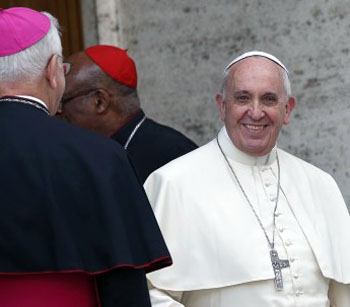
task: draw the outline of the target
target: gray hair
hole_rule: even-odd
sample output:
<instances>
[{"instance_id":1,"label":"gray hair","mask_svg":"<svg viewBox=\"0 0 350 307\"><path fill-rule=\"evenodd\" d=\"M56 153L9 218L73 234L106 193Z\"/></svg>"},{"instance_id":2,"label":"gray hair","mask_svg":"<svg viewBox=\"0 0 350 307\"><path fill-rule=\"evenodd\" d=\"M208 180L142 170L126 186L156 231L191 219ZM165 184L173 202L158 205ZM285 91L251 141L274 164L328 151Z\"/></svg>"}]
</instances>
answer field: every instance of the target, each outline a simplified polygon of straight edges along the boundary
<instances>
[{"instance_id":1,"label":"gray hair","mask_svg":"<svg viewBox=\"0 0 350 307\"><path fill-rule=\"evenodd\" d=\"M8 56L0 57L0 82L19 82L17 81L35 82L41 78L51 56L55 54L62 57L62 46L60 37L59 26L57 19L47 12L41 12L44 14L50 19L51 25L47 34L38 42L26 49L14 54Z\"/></svg>"},{"instance_id":2,"label":"gray hair","mask_svg":"<svg viewBox=\"0 0 350 307\"><path fill-rule=\"evenodd\" d=\"M116 102L115 106L118 110L118 113L122 114L124 116L128 116L130 115L140 108L140 101L138 95L137 89L132 88L120 83L113 80L113 86L114 92L116 96Z\"/></svg>"},{"instance_id":3,"label":"gray hair","mask_svg":"<svg viewBox=\"0 0 350 307\"><path fill-rule=\"evenodd\" d=\"M287 99L288 99L292 96L291 85L287 71L281 67L280 67L282 74L282 75L284 86L286 93ZM232 67L232 66L227 69L226 68L223 74L221 86L221 93L225 98L229 73ZM255 56L253 57L257 57L259 56Z\"/></svg>"}]
</instances>

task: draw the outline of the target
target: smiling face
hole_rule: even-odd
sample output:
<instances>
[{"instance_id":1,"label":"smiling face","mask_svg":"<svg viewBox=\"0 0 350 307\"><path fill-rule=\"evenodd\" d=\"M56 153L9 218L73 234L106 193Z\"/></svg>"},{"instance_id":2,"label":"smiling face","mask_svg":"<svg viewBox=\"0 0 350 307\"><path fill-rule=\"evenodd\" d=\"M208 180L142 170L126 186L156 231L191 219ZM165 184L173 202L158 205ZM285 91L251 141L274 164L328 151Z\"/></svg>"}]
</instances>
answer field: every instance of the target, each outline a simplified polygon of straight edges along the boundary
<instances>
[{"instance_id":1,"label":"smiling face","mask_svg":"<svg viewBox=\"0 0 350 307\"><path fill-rule=\"evenodd\" d=\"M238 149L250 155L257 156L262 156L268 154L275 145L278 136L282 126L288 124L291 112L294 107L295 101L293 97L288 98L285 90L282 68L278 65L268 59L261 57L249 57L233 65L230 69L227 76L225 92L222 94L217 94L216 99L220 111L221 119L224 121L226 129L231 140Z\"/></svg>"}]
</instances>

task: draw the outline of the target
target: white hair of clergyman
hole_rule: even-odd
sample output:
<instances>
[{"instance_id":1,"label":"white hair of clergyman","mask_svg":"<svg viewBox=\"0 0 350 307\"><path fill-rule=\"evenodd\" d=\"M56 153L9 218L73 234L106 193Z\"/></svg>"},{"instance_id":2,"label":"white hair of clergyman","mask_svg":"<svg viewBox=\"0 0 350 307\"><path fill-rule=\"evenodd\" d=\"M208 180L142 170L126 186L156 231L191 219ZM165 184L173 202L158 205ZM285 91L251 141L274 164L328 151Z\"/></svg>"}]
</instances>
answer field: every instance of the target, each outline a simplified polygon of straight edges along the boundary
<instances>
[{"instance_id":1,"label":"white hair of clergyman","mask_svg":"<svg viewBox=\"0 0 350 307\"><path fill-rule=\"evenodd\" d=\"M292 96L290 80L289 79L289 73L287 69L283 63L274 56L270 54L264 52L258 51L250 51L252 52L247 52L241 55L230 62L226 67L224 71L222 80L221 91L222 95L225 97L226 93L227 81L230 69L233 65L240 61L249 57L263 57L269 59L269 60L274 62L281 67L281 70L285 89L287 97L287 99L291 97Z\"/></svg>"},{"instance_id":2,"label":"white hair of clergyman","mask_svg":"<svg viewBox=\"0 0 350 307\"><path fill-rule=\"evenodd\" d=\"M0 82L14 82L23 81L35 83L37 81L41 78L49 60L52 55L56 54L62 57L62 46L60 37L59 26L57 19L47 12L41 12L44 14L50 19L51 25L47 34L38 42L26 49L17 53L8 56L0 57Z\"/></svg>"}]
</instances>

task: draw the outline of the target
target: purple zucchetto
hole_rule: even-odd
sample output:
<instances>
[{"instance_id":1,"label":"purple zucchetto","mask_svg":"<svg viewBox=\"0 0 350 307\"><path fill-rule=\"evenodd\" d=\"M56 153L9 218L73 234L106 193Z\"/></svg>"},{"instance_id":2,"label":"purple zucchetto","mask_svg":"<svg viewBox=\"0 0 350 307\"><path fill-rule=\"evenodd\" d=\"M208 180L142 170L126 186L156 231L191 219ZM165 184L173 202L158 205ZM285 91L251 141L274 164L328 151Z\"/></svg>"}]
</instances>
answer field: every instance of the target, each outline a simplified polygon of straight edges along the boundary
<instances>
[{"instance_id":1,"label":"purple zucchetto","mask_svg":"<svg viewBox=\"0 0 350 307\"><path fill-rule=\"evenodd\" d=\"M37 11L23 7L14 7L7 9L0 9L0 57L12 55L28 48L33 45L41 39L48 33L51 24L49 18L45 15Z\"/></svg>"}]
</instances>

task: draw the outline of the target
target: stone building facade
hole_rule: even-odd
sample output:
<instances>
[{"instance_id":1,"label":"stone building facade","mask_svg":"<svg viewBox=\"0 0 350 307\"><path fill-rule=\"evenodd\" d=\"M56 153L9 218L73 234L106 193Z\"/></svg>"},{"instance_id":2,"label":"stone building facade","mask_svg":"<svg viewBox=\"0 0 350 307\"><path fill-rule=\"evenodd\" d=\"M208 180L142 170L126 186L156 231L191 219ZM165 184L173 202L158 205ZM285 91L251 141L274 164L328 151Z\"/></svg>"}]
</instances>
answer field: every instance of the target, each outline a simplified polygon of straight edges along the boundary
<instances>
[{"instance_id":1,"label":"stone building facade","mask_svg":"<svg viewBox=\"0 0 350 307\"><path fill-rule=\"evenodd\" d=\"M284 128L279 143L280 147L318 166L334 176L350 207L350 9L347 0L330 0L313 1L303 0L280 1L271 0L83 0L82 5L86 47L97 42L117 45L128 49L131 56L135 59L139 74L139 93L144 109L150 117L179 129L200 144L204 144L215 136L221 124L213 98L220 86L222 70L231 59L244 51L261 50L275 54L289 68L293 94L298 101L290 125Z\"/></svg>"}]
</instances>

